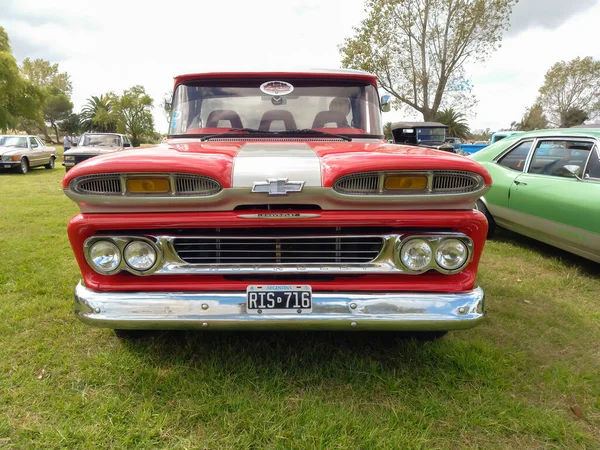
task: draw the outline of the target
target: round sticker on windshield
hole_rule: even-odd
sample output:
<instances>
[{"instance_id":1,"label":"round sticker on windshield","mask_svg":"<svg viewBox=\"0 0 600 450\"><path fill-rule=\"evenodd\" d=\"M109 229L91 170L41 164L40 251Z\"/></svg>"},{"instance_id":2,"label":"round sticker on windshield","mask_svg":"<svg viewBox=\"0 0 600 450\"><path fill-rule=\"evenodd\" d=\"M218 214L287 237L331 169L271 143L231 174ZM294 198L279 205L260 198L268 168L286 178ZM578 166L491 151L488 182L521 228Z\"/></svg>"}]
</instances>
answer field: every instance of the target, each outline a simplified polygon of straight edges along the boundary
<instances>
[{"instance_id":1,"label":"round sticker on windshield","mask_svg":"<svg viewBox=\"0 0 600 450\"><path fill-rule=\"evenodd\" d=\"M277 96L281 96L289 94L294 90L294 87L289 83L282 81L269 81L264 83L260 86L260 90L264 93L270 95Z\"/></svg>"}]
</instances>

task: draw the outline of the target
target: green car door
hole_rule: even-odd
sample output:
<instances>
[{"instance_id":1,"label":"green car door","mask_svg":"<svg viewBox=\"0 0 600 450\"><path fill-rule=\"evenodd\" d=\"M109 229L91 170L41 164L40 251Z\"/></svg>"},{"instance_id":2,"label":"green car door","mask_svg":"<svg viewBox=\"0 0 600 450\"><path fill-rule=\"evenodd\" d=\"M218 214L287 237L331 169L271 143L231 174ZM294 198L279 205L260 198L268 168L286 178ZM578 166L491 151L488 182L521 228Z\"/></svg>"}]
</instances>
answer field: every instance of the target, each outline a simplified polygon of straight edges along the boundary
<instances>
[{"instance_id":1,"label":"green car door","mask_svg":"<svg viewBox=\"0 0 600 450\"><path fill-rule=\"evenodd\" d=\"M516 225L517 231L561 248L600 262L600 172L600 157L593 141L581 139L541 139L537 141L526 171L516 176L508 192L508 207L511 211L509 220Z\"/></svg>"}]
</instances>

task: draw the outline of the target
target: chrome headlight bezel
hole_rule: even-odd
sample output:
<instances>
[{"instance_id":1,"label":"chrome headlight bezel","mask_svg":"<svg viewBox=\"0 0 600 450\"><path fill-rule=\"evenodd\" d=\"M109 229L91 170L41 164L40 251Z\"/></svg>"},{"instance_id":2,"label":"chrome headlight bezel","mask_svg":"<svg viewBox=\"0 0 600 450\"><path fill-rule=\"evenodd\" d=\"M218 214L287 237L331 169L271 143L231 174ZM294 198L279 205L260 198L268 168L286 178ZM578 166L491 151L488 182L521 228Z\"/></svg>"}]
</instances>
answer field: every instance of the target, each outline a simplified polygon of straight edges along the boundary
<instances>
[{"instance_id":1,"label":"chrome headlight bezel","mask_svg":"<svg viewBox=\"0 0 600 450\"><path fill-rule=\"evenodd\" d=\"M473 258L473 251L474 247L473 240L466 235L454 233L446 233L448 234L422 235L409 235L403 238L398 242L395 250L396 262L407 274L422 274L432 269L443 274L455 274L460 272L465 269ZM420 270L413 270L404 263L401 256L402 250L407 244L416 239L426 240L430 244L432 251L431 259L429 265ZM452 240L458 240L465 246L467 253L465 260L461 265L453 269L448 269L444 267L437 261L436 256L438 249L443 242Z\"/></svg>"},{"instance_id":2,"label":"chrome headlight bezel","mask_svg":"<svg viewBox=\"0 0 600 450\"><path fill-rule=\"evenodd\" d=\"M102 275L113 275L122 271L126 271L136 275L149 275L153 270L162 260L164 253L158 244L152 240L145 237L133 236L95 236L87 239L84 243L84 256L87 262L94 271ZM90 251L93 245L99 241L108 241L118 248L120 256L120 262L118 266L112 270L108 271L103 271L97 270L91 258ZM153 265L147 269L143 270L139 270L132 267L127 263L124 256L126 247L131 243L136 241L143 242L152 248L156 255Z\"/></svg>"}]
</instances>

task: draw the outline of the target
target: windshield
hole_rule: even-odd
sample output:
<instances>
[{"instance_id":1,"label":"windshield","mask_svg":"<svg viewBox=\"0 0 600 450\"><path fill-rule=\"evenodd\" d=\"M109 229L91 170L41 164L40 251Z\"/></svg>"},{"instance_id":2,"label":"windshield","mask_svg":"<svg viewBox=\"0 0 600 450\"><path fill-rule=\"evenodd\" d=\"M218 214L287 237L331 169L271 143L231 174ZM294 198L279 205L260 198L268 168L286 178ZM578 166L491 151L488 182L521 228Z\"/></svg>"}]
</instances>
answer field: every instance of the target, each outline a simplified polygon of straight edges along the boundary
<instances>
[{"instance_id":1,"label":"windshield","mask_svg":"<svg viewBox=\"0 0 600 450\"><path fill-rule=\"evenodd\" d=\"M8 136L7 137L3 137L1 141L0 142L0 146L8 147L27 148L27 137Z\"/></svg>"},{"instance_id":2,"label":"windshield","mask_svg":"<svg viewBox=\"0 0 600 450\"><path fill-rule=\"evenodd\" d=\"M417 128L417 136L418 142L432 142L430 141L439 142L443 142L445 139L445 128Z\"/></svg>"},{"instance_id":3,"label":"windshield","mask_svg":"<svg viewBox=\"0 0 600 450\"><path fill-rule=\"evenodd\" d=\"M356 81L304 79L290 79L284 81L257 79L243 79L226 81L210 80L179 85L175 91L169 135L192 134L211 134L224 132L232 128L249 128L267 132L288 132L296 130L311 129L346 135L382 135L378 94L374 86Z\"/></svg>"},{"instance_id":4,"label":"windshield","mask_svg":"<svg viewBox=\"0 0 600 450\"><path fill-rule=\"evenodd\" d=\"M83 139L81 146L120 146L120 137L116 135L110 134L84 134Z\"/></svg>"}]
</instances>

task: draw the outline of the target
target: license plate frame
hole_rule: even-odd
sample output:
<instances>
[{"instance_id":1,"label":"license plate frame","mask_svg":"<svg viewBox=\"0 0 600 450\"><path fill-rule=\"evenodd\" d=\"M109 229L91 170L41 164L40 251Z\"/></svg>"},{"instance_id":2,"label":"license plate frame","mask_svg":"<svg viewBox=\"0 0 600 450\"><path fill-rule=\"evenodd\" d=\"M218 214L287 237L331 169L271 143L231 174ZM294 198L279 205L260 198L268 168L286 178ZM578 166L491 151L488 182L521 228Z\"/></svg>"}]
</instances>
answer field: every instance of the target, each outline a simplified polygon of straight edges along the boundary
<instances>
[{"instance_id":1,"label":"license plate frame","mask_svg":"<svg viewBox=\"0 0 600 450\"><path fill-rule=\"evenodd\" d=\"M306 314L312 312L312 287L309 285L248 285L246 292L246 310L248 314L258 315L267 314Z\"/></svg>"}]
</instances>

